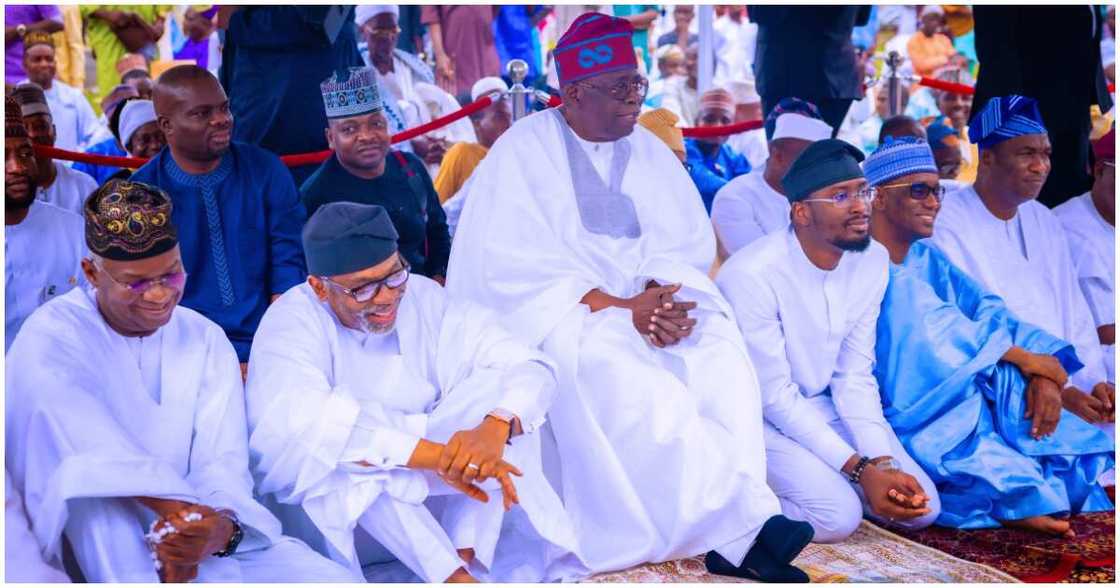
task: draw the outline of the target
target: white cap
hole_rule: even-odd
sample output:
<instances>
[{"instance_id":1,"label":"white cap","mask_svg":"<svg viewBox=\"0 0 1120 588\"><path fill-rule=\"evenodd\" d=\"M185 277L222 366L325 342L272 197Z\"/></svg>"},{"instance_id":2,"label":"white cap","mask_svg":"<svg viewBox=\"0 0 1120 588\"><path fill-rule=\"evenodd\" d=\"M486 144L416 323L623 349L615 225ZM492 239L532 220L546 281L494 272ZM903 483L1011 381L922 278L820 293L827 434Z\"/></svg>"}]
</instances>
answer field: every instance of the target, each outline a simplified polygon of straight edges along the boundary
<instances>
[{"instance_id":1,"label":"white cap","mask_svg":"<svg viewBox=\"0 0 1120 588\"><path fill-rule=\"evenodd\" d=\"M939 5L933 4L935 5L927 5L922 8L921 16L923 17L927 14L935 14L944 15L944 9Z\"/></svg>"},{"instance_id":2,"label":"white cap","mask_svg":"<svg viewBox=\"0 0 1120 588\"><path fill-rule=\"evenodd\" d=\"M393 14L395 19L399 20L399 9L397 5L359 5L355 7L355 23L360 27L371 19L380 14L387 13Z\"/></svg>"},{"instance_id":3,"label":"white cap","mask_svg":"<svg viewBox=\"0 0 1120 588\"><path fill-rule=\"evenodd\" d=\"M790 112L781 115L777 118L773 135L771 141L783 138L789 138L800 139L814 142L830 138L832 134L832 127L823 121L797 113Z\"/></svg>"},{"instance_id":4,"label":"white cap","mask_svg":"<svg viewBox=\"0 0 1120 588\"><path fill-rule=\"evenodd\" d=\"M139 128L148 123L156 121L157 119L152 100L131 100L124 105L120 115L119 128L121 144L127 147L132 136Z\"/></svg>"},{"instance_id":5,"label":"white cap","mask_svg":"<svg viewBox=\"0 0 1120 588\"><path fill-rule=\"evenodd\" d=\"M727 83L727 89L734 98L736 105L756 104L761 102L761 98L757 92L753 82L744 80L735 80Z\"/></svg>"},{"instance_id":6,"label":"white cap","mask_svg":"<svg viewBox=\"0 0 1120 588\"><path fill-rule=\"evenodd\" d=\"M476 101L481 97L492 92L499 91L503 93L510 91L507 85L500 77L491 76L485 77L475 82L471 89L471 102Z\"/></svg>"}]
</instances>

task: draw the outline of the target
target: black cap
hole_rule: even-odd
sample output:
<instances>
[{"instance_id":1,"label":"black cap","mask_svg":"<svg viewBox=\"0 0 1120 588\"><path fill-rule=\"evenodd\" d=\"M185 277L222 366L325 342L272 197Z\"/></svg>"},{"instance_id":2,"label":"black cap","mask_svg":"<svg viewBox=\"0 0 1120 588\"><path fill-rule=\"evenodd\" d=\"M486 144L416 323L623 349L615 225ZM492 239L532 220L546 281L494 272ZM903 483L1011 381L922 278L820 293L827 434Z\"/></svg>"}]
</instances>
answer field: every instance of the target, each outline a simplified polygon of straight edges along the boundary
<instances>
[{"instance_id":1,"label":"black cap","mask_svg":"<svg viewBox=\"0 0 1120 588\"><path fill-rule=\"evenodd\" d=\"M860 164L864 158L862 151L845 141L837 139L826 139L813 143L802 152L782 178L782 186L788 199L793 203L807 198L811 193L836 183L864 177Z\"/></svg>"},{"instance_id":2,"label":"black cap","mask_svg":"<svg viewBox=\"0 0 1120 588\"><path fill-rule=\"evenodd\" d=\"M368 205L349 202L334 202L321 206L309 219L302 232L303 246L309 274L321 276L338 276L363 270L377 265L390 258L398 249L398 235L386 209L377 205Z\"/></svg>"}]
</instances>

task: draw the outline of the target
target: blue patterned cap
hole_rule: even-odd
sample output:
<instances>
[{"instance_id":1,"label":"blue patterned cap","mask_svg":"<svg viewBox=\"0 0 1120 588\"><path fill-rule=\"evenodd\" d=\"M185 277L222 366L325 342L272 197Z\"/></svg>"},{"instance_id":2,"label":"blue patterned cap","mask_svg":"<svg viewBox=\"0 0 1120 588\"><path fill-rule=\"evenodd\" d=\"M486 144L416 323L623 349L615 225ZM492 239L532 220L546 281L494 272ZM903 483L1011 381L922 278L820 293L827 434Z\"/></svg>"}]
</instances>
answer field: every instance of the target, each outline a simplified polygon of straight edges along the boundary
<instances>
[{"instance_id":1,"label":"blue patterned cap","mask_svg":"<svg viewBox=\"0 0 1120 588\"><path fill-rule=\"evenodd\" d=\"M382 110L382 106L373 69L369 66L359 68L349 68L349 72L337 71L331 77L320 84L327 119L345 118L378 112ZM346 81L340 82L345 77Z\"/></svg>"},{"instance_id":2,"label":"blue patterned cap","mask_svg":"<svg viewBox=\"0 0 1120 588\"><path fill-rule=\"evenodd\" d=\"M819 120L823 120L816 105L810 102L794 97L786 97L781 100L767 115L764 122L765 131L767 140L771 140L774 134L778 117L783 114L792 113L801 114L810 118Z\"/></svg>"},{"instance_id":3,"label":"blue patterned cap","mask_svg":"<svg viewBox=\"0 0 1120 588\"><path fill-rule=\"evenodd\" d=\"M929 123L926 128L927 138L931 148L935 150L950 147L959 148L959 138L955 129L945 122L944 118L939 118Z\"/></svg>"},{"instance_id":4,"label":"blue patterned cap","mask_svg":"<svg viewBox=\"0 0 1120 588\"><path fill-rule=\"evenodd\" d=\"M989 149L1001 142L1013 138L1026 135L1047 133L1036 100L1031 98L1013 94L1008 96L991 98L982 110L974 116L970 122L968 134L970 142L978 145L979 149Z\"/></svg>"},{"instance_id":5,"label":"blue patterned cap","mask_svg":"<svg viewBox=\"0 0 1120 588\"><path fill-rule=\"evenodd\" d=\"M897 137L888 136L883 143L863 162L863 171L869 185L878 186L897 178L911 174L927 172L937 174L938 170L929 144L921 138L909 136Z\"/></svg>"}]
</instances>

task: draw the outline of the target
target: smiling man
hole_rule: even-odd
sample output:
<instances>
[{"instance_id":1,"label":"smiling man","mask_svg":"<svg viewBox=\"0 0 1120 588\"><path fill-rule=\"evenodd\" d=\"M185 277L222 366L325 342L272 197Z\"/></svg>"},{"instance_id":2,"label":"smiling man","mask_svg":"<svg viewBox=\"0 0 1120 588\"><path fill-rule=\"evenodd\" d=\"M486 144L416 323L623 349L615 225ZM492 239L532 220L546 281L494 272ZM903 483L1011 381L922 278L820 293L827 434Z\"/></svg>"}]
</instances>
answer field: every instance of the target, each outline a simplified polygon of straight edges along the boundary
<instances>
[{"instance_id":1,"label":"smiling man","mask_svg":"<svg viewBox=\"0 0 1120 588\"><path fill-rule=\"evenodd\" d=\"M818 542L840 542L856 530L865 513L878 521L914 529L930 525L941 510L933 484L906 452L883 416L878 386L873 375L876 321L888 278L888 255L882 246L870 240L870 203L874 193L859 166L863 152L842 140L828 139L812 143L794 162L781 181L791 204L791 228L769 234L729 258L715 280L734 308L742 336L759 373L766 424L765 435L767 478L788 518L811 522Z\"/></svg>"},{"instance_id":2,"label":"smiling man","mask_svg":"<svg viewBox=\"0 0 1120 588\"><path fill-rule=\"evenodd\" d=\"M758 385L752 365L736 330L731 310L707 275L717 252L713 230L696 189L677 156L653 132L635 126L648 82L638 72L627 21L600 14L584 14L573 23L555 50L564 105L519 120L495 144L461 192L467 195L453 250L448 289L501 313L505 326L534 345L539 345L557 361L561 391L550 412L566 509L574 519L583 559L597 572L709 553L720 573L770 580L808 580L791 562L811 538L811 528L781 517L777 499L766 485Z\"/></svg>"},{"instance_id":3,"label":"smiling man","mask_svg":"<svg viewBox=\"0 0 1120 588\"><path fill-rule=\"evenodd\" d=\"M905 446L936 485L943 506L938 525L967 529L1010 526L1046 534L1073 537L1066 514L1111 509L1112 505L1097 478L1112 465L1112 443L1104 433L1062 409L1061 388L1068 375L1081 367L1071 344L1017 318L1000 299L967 276L938 251L920 240L931 237L944 193L931 148L919 138L889 140L863 164L869 183L878 189L872 211L872 234L891 254L890 281L881 308L876 337L876 369L886 417Z\"/></svg>"},{"instance_id":4,"label":"smiling man","mask_svg":"<svg viewBox=\"0 0 1120 588\"><path fill-rule=\"evenodd\" d=\"M500 328L489 313L447 297L446 291L428 278L409 275L409 264L397 248L398 235L384 207L338 201L322 206L308 222L302 234L310 273L309 282L287 292L267 312L253 348L247 401L261 490L287 505L293 528L315 528L326 538L326 552L358 573L364 565L377 562L367 544L370 537L426 582L512 581L531 582L577 578L584 568L574 556L575 538L559 500L541 472L538 431L557 389L553 363Z\"/></svg>"},{"instance_id":5,"label":"smiling man","mask_svg":"<svg viewBox=\"0 0 1120 588\"><path fill-rule=\"evenodd\" d=\"M280 523L254 499L249 469L243 393L234 352L219 328L196 312L178 306L186 279L168 195L151 186L111 179L86 200L84 238L90 254L80 265L93 289L75 289L41 307L23 326L10 351L32 369L7 371L6 464L16 490L23 494L39 549L49 563L62 563L65 543L74 557L65 557L69 571L89 582L209 582L353 581L354 577L344 568L321 557L299 541L282 536Z\"/></svg>"},{"instance_id":6,"label":"smiling man","mask_svg":"<svg viewBox=\"0 0 1120 588\"><path fill-rule=\"evenodd\" d=\"M23 66L27 74L27 80L41 87L49 104L57 134L56 145L60 149L80 151L92 145L94 141L104 130L88 101L81 90L70 86L57 79L56 49L51 35L43 33L28 33L24 38Z\"/></svg>"},{"instance_id":7,"label":"smiling man","mask_svg":"<svg viewBox=\"0 0 1120 588\"><path fill-rule=\"evenodd\" d=\"M303 203L311 215L327 203L344 201L380 205L387 209L400 237L401 253L416 273L442 282L445 276L451 241L444 211L425 165L413 154L391 150L389 127L373 68L365 67L337 73L320 84L328 125L325 132L329 146L334 152L307 180L301 188Z\"/></svg>"},{"instance_id":8,"label":"smiling man","mask_svg":"<svg viewBox=\"0 0 1120 588\"><path fill-rule=\"evenodd\" d=\"M1051 145L1035 100L1027 97L1014 95L992 98L969 125L969 139L980 147L980 164L976 182L949 194L943 203L931 241L947 258L972 278L1003 299L1013 313L1073 345L1084 368L1071 375L1062 392L1064 407L1090 422L1104 424L1112 420L1115 387L1109 383L1094 318L1078 282L1076 266L1071 257L1066 232L1057 216L1036 200L1050 171Z\"/></svg>"},{"instance_id":9,"label":"smiling man","mask_svg":"<svg viewBox=\"0 0 1120 588\"><path fill-rule=\"evenodd\" d=\"M184 291L182 304L198 311L220 325L226 332L243 364L247 362L254 331L270 301L306 278L298 232L306 217L291 176L278 157L256 146L230 141L234 123L225 92L211 73L192 64L172 68L162 75L152 95L158 124L168 146L133 175L131 180L159 186L169 193L175 205L174 219L182 236L183 262L192 279Z\"/></svg>"}]
</instances>

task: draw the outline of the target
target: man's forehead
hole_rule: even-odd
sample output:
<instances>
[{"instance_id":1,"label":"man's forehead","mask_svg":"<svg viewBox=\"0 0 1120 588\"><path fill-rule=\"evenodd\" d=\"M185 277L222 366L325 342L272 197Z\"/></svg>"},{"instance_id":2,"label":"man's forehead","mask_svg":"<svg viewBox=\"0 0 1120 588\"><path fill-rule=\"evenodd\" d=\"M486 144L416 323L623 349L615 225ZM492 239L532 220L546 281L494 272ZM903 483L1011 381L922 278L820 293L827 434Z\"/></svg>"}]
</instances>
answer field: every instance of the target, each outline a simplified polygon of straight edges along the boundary
<instances>
[{"instance_id":1,"label":"man's forehead","mask_svg":"<svg viewBox=\"0 0 1120 588\"><path fill-rule=\"evenodd\" d=\"M27 57L31 57L37 55L52 55L56 52L53 46L44 44L36 44L24 50Z\"/></svg>"},{"instance_id":2,"label":"man's forehead","mask_svg":"<svg viewBox=\"0 0 1120 588\"><path fill-rule=\"evenodd\" d=\"M6 137L5 142L5 151L16 151L25 147L31 149L32 145L29 139L25 137Z\"/></svg>"}]
</instances>

